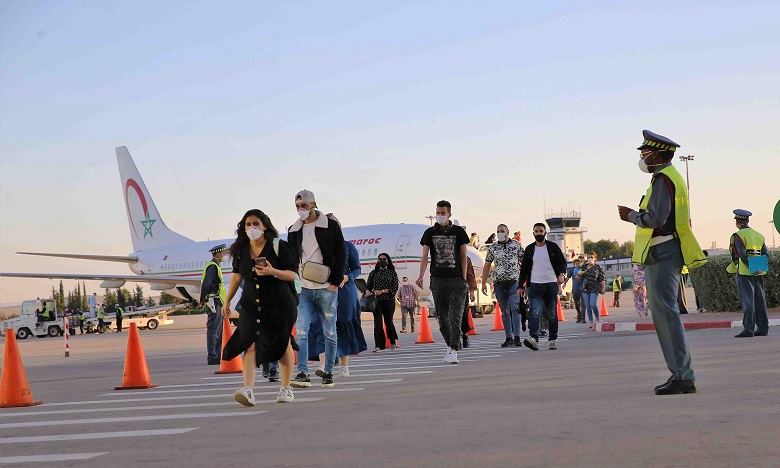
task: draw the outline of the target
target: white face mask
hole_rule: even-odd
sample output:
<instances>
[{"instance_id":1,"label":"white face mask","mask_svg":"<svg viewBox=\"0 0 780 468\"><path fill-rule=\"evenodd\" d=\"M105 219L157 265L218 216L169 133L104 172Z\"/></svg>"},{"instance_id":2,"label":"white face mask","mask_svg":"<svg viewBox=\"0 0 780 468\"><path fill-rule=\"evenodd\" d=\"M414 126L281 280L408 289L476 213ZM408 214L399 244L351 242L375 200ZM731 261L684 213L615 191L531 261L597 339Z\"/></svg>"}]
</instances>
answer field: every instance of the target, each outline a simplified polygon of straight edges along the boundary
<instances>
[{"instance_id":1,"label":"white face mask","mask_svg":"<svg viewBox=\"0 0 780 468\"><path fill-rule=\"evenodd\" d=\"M251 240L256 241L262 238L263 234L263 230L253 225L250 229L246 230L246 234Z\"/></svg>"},{"instance_id":2,"label":"white face mask","mask_svg":"<svg viewBox=\"0 0 780 468\"><path fill-rule=\"evenodd\" d=\"M504 242L507 238L507 233L503 232L497 232L497 238L499 242Z\"/></svg>"},{"instance_id":3,"label":"white face mask","mask_svg":"<svg viewBox=\"0 0 780 468\"><path fill-rule=\"evenodd\" d=\"M641 171L645 173L650 173L649 167L648 166L643 159L640 158L638 162L638 166Z\"/></svg>"},{"instance_id":4,"label":"white face mask","mask_svg":"<svg viewBox=\"0 0 780 468\"><path fill-rule=\"evenodd\" d=\"M311 211L309 210L298 210L298 214L301 220L306 220L310 215Z\"/></svg>"},{"instance_id":5,"label":"white face mask","mask_svg":"<svg viewBox=\"0 0 780 468\"><path fill-rule=\"evenodd\" d=\"M446 225L448 221L448 216L444 215L436 215L435 218L437 223L441 225Z\"/></svg>"}]
</instances>

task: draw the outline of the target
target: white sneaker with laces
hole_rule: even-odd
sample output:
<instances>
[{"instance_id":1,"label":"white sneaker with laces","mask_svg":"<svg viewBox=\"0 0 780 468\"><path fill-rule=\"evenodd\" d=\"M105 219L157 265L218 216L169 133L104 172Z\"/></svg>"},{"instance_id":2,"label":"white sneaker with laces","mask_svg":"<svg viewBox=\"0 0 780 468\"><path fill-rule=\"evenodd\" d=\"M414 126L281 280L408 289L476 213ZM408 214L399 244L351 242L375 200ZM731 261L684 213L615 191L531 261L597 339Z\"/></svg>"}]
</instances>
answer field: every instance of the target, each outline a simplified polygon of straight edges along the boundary
<instances>
[{"instance_id":1,"label":"white sneaker with laces","mask_svg":"<svg viewBox=\"0 0 780 468\"><path fill-rule=\"evenodd\" d=\"M253 392L250 387L245 387L241 389L234 392L234 400L245 406L255 406L255 400Z\"/></svg>"},{"instance_id":2,"label":"white sneaker with laces","mask_svg":"<svg viewBox=\"0 0 780 468\"><path fill-rule=\"evenodd\" d=\"M550 350L554 350L558 349L557 345L557 341L555 340L551 340L549 343L549 348Z\"/></svg>"},{"instance_id":3,"label":"white sneaker with laces","mask_svg":"<svg viewBox=\"0 0 780 468\"><path fill-rule=\"evenodd\" d=\"M449 358L448 363L453 364L458 364L459 362L457 354L457 351L451 350L449 356Z\"/></svg>"},{"instance_id":4,"label":"white sneaker with laces","mask_svg":"<svg viewBox=\"0 0 780 468\"><path fill-rule=\"evenodd\" d=\"M451 348L447 348L447 350L442 360L443 362L448 363L450 362L450 355L452 351Z\"/></svg>"},{"instance_id":5,"label":"white sneaker with laces","mask_svg":"<svg viewBox=\"0 0 780 468\"><path fill-rule=\"evenodd\" d=\"M292 387L289 386L285 387L281 387L276 400L278 404L279 403L292 402L294 399L294 395L292 391Z\"/></svg>"},{"instance_id":6,"label":"white sneaker with laces","mask_svg":"<svg viewBox=\"0 0 780 468\"><path fill-rule=\"evenodd\" d=\"M349 369L348 366L340 366L340 376L343 377L349 377L350 375Z\"/></svg>"}]
</instances>

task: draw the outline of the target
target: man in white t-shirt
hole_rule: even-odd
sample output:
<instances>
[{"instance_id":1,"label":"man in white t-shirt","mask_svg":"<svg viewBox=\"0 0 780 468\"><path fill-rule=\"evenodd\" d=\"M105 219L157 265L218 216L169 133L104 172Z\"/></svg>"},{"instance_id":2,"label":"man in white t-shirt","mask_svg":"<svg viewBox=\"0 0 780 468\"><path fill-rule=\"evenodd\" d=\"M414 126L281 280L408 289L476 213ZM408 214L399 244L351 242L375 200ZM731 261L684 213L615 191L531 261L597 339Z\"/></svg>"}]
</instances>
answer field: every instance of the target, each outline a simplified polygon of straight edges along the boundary
<instances>
[{"instance_id":1,"label":"man in white t-shirt","mask_svg":"<svg viewBox=\"0 0 780 468\"><path fill-rule=\"evenodd\" d=\"M564 282L567 264L566 259L557 243L546 241L546 225L542 223L536 223L533 228L534 237L536 242L527 246L525 250L520 273L518 295L522 295L527 286L531 309L531 317L529 321L529 330L530 338L524 340L523 344L534 351L538 350L539 329L540 315L545 314L549 321L549 346L551 350L557 349L558 324L556 307L559 289L559 285Z\"/></svg>"},{"instance_id":2,"label":"man in white t-shirt","mask_svg":"<svg viewBox=\"0 0 780 468\"><path fill-rule=\"evenodd\" d=\"M98 305L97 297L96 293L92 293L94 295L88 298L88 303L90 310L90 317L95 319L96 315L96 309Z\"/></svg>"},{"instance_id":3,"label":"man in white t-shirt","mask_svg":"<svg viewBox=\"0 0 780 468\"><path fill-rule=\"evenodd\" d=\"M316 313L321 318L325 344L325 361L323 369L317 371L322 380L322 387L334 387L332 371L336 356L337 342L336 326L338 289L344 278L343 272L346 259L346 249L342 232L339 224L318 210L314 194L308 190L302 190L296 194L295 203L299 218L288 230L288 242L300 261L301 291L296 324L296 342L299 346L298 357L298 373L291 383L293 387L303 388L310 387L311 383L308 372L308 336L310 325ZM327 274L327 278L316 278L318 273Z\"/></svg>"}]
</instances>

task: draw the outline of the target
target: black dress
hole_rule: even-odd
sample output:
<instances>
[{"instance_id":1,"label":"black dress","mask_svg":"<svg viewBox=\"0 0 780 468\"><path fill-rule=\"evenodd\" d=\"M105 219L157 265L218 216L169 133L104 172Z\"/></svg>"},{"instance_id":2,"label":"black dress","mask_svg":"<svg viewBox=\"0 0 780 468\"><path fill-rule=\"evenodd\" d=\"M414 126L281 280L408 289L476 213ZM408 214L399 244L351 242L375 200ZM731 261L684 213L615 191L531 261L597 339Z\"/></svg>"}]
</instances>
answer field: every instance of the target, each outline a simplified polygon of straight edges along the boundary
<instances>
[{"instance_id":1,"label":"black dress","mask_svg":"<svg viewBox=\"0 0 780 468\"><path fill-rule=\"evenodd\" d=\"M248 243L244 248L240 257L233 261L233 273L240 273L245 283L240 301L239 325L223 350L223 360L229 360L244 352L255 342L256 348L256 361L258 365L279 360L285 354L288 343L292 343L294 351L298 348L292 336L292 330L297 318L297 301L293 283L280 280L272 276L257 276L254 271L254 260L250 255L250 247ZM274 252L273 241L269 239L260 254L277 270L298 271L298 262L288 243L283 240L279 241L279 256Z\"/></svg>"}]
</instances>

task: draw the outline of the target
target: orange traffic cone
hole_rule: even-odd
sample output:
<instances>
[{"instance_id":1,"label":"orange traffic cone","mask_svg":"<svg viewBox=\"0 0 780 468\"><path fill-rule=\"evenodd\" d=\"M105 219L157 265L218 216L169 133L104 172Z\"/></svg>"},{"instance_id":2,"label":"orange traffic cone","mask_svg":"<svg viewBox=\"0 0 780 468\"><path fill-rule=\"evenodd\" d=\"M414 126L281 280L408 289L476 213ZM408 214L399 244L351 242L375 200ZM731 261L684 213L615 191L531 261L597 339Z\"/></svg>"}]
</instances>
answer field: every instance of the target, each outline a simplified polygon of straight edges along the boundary
<instances>
[{"instance_id":1,"label":"orange traffic cone","mask_svg":"<svg viewBox=\"0 0 780 468\"><path fill-rule=\"evenodd\" d=\"M294 352L294 365L298 366L298 358L297 356L298 352ZM294 339L297 335L295 325L293 325L292 331L292 335Z\"/></svg>"},{"instance_id":2,"label":"orange traffic cone","mask_svg":"<svg viewBox=\"0 0 780 468\"><path fill-rule=\"evenodd\" d=\"M501 316L502 315L500 307L496 301L494 309L494 322L493 327L490 331L500 331L504 330L503 322Z\"/></svg>"},{"instance_id":3,"label":"orange traffic cone","mask_svg":"<svg viewBox=\"0 0 780 468\"><path fill-rule=\"evenodd\" d=\"M466 335L478 335L475 328L471 311L470 310L467 312L468 316L468 322L469 330Z\"/></svg>"},{"instance_id":4,"label":"orange traffic cone","mask_svg":"<svg viewBox=\"0 0 780 468\"><path fill-rule=\"evenodd\" d=\"M44 402L34 400L24 369L21 357L19 352L14 329L10 328L6 330L6 339L2 371L0 375L0 408L33 406L42 404Z\"/></svg>"},{"instance_id":5,"label":"orange traffic cone","mask_svg":"<svg viewBox=\"0 0 780 468\"><path fill-rule=\"evenodd\" d=\"M557 307L556 305L557 312L557 316L558 322L562 322L567 321L562 311L562 308L560 298L557 301Z\"/></svg>"},{"instance_id":6,"label":"orange traffic cone","mask_svg":"<svg viewBox=\"0 0 780 468\"><path fill-rule=\"evenodd\" d=\"M151 383L150 375L148 369L139 334L136 323L131 322L129 330L122 385L114 388L115 390L138 389L144 389L157 387L159 385Z\"/></svg>"},{"instance_id":7,"label":"orange traffic cone","mask_svg":"<svg viewBox=\"0 0 780 468\"><path fill-rule=\"evenodd\" d=\"M600 313L600 317L609 316L608 307L607 309L606 301L603 295L601 296Z\"/></svg>"},{"instance_id":8,"label":"orange traffic cone","mask_svg":"<svg viewBox=\"0 0 780 468\"><path fill-rule=\"evenodd\" d=\"M385 347L386 345L386 349L389 349L391 345L391 343L388 336L386 326L383 320L383 328L384 334L386 338L386 342Z\"/></svg>"},{"instance_id":9,"label":"orange traffic cone","mask_svg":"<svg viewBox=\"0 0 780 468\"><path fill-rule=\"evenodd\" d=\"M431 332L428 319L428 307L422 307L420 317L419 324L419 328L418 339L415 344L421 344L434 343Z\"/></svg>"},{"instance_id":10,"label":"orange traffic cone","mask_svg":"<svg viewBox=\"0 0 780 468\"><path fill-rule=\"evenodd\" d=\"M229 361L221 360L220 363L220 370L215 372L215 374L223 374L242 373L242 357L239 355ZM222 343L223 343L222 350L223 354L228 341L232 335L231 325L229 320L226 316L223 320Z\"/></svg>"}]
</instances>

